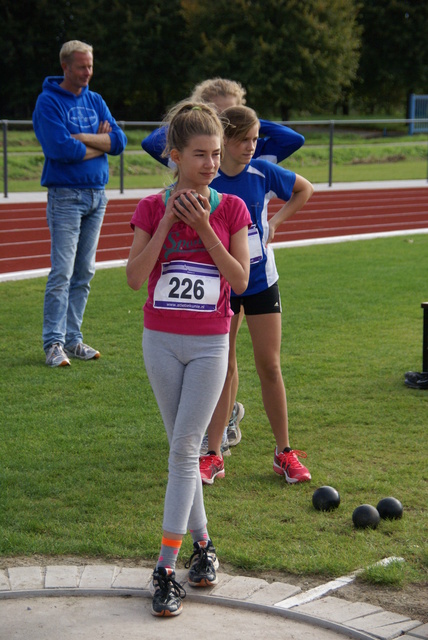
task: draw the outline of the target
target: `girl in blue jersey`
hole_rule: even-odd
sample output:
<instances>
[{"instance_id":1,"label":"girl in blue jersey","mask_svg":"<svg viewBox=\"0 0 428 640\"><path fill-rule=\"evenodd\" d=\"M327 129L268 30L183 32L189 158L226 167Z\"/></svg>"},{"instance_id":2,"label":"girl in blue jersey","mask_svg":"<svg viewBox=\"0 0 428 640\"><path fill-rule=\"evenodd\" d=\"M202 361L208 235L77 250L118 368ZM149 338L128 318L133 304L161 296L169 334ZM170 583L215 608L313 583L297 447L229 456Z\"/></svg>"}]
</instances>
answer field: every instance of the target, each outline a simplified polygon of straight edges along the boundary
<instances>
[{"instance_id":1,"label":"girl in blue jersey","mask_svg":"<svg viewBox=\"0 0 428 640\"><path fill-rule=\"evenodd\" d=\"M278 286L278 277L272 245L277 227L301 209L313 193L313 186L303 177L264 160L253 158L257 144L260 126L256 113L248 107L238 106L225 109L221 115L225 122L224 155L219 172L212 184L219 191L240 196L247 205L253 222L249 234L250 256L250 278L247 290L242 294L231 293L231 307L235 314L231 322L228 374L222 394L208 429L208 453L200 458L201 476L205 484L212 484L216 477L224 477L224 464L221 452L221 439L235 400L238 386L238 373L236 357L236 338L245 312L248 328L251 336L257 372L260 380L264 405L276 442L273 469L290 483L306 481L311 479L308 469L300 463L298 457L306 457L306 453L291 449L289 441L286 395L281 369L280 357L281 335L281 304ZM273 198L278 198L286 202L272 218L268 221L268 202Z\"/></svg>"}]
</instances>

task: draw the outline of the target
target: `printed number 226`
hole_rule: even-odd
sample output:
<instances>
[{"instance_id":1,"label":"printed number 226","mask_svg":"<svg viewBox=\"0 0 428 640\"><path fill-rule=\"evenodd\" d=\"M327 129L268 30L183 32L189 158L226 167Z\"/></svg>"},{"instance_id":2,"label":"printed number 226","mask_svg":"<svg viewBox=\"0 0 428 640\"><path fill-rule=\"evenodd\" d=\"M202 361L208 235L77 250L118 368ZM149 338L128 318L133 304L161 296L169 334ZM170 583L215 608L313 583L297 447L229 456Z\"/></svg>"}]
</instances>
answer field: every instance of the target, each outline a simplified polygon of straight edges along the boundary
<instances>
[{"instance_id":1,"label":"printed number 226","mask_svg":"<svg viewBox=\"0 0 428 640\"><path fill-rule=\"evenodd\" d=\"M169 298L184 299L192 299L201 300L204 296L203 281L197 278L194 282L189 278L185 278L181 281L176 277L172 277L169 283L172 287L169 293Z\"/></svg>"}]
</instances>

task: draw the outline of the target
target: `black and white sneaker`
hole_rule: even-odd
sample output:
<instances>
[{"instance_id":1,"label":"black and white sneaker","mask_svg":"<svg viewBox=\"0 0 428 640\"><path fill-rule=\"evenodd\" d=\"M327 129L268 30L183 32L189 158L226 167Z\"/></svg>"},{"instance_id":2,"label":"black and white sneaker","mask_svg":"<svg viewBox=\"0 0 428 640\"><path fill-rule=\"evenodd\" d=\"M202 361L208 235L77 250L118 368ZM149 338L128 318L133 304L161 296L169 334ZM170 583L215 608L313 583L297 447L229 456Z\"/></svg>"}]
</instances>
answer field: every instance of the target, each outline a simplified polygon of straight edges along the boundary
<instances>
[{"instance_id":1,"label":"black and white sneaker","mask_svg":"<svg viewBox=\"0 0 428 640\"><path fill-rule=\"evenodd\" d=\"M175 572L169 568L160 567L153 572L153 577L151 587L151 591L153 595L151 611L152 615L157 616L174 616L179 615L182 611L182 600L186 597L186 593L182 586L175 580Z\"/></svg>"},{"instance_id":2,"label":"black and white sneaker","mask_svg":"<svg viewBox=\"0 0 428 640\"><path fill-rule=\"evenodd\" d=\"M405 383L407 387L418 389L428 389L428 372L417 372L409 371L405 373Z\"/></svg>"},{"instance_id":3,"label":"black and white sneaker","mask_svg":"<svg viewBox=\"0 0 428 640\"><path fill-rule=\"evenodd\" d=\"M195 587L208 587L218 583L218 579L216 574L216 570L219 566L215 548L210 540L204 541L194 542L194 551L185 566L189 568L188 581L189 585Z\"/></svg>"}]
</instances>

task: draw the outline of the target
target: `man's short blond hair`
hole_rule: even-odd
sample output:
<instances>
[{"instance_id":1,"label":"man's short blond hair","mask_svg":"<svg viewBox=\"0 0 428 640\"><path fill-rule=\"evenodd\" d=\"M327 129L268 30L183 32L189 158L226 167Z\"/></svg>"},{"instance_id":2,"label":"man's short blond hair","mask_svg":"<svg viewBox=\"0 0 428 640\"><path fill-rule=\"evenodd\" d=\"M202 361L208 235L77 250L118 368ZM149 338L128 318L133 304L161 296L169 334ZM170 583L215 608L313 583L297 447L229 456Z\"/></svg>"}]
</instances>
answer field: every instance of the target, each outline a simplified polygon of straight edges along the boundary
<instances>
[{"instance_id":1,"label":"man's short blond hair","mask_svg":"<svg viewBox=\"0 0 428 640\"><path fill-rule=\"evenodd\" d=\"M72 60L75 52L89 53L93 54L93 47L88 44L78 40L72 40L63 44L61 48L59 56L61 65L64 63L68 63L69 64Z\"/></svg>"}]
</instances>

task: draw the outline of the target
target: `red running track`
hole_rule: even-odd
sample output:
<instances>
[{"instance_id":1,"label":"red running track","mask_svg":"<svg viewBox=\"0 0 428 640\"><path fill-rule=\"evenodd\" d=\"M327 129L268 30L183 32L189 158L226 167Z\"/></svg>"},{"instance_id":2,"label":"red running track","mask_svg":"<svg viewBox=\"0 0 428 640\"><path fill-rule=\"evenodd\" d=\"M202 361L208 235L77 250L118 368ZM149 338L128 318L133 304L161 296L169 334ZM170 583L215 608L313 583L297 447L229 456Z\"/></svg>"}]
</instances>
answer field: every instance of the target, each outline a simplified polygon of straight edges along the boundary
<instances>
[{"instance_id":1,"label":"red running track","mask_svg":"<svg viewBox=\"0 0 428 640\"><path fill-rule=\"evenodd\" d=\"M278 229L275 238L276 242L286 242L362 234L370 234L428 229L428 188L417 188L330 191L316 191L301 211ZM1 203L0 208L0 274L50 267L50 239L45 216L46 203L31 203L13 204ZM108 203L96 257L97 262L127 259L133 235L129 222L139 199L113 200ZM271 215L281 206L281 202L272 200L268 211Z\"/></svg>"}]
</instances>

